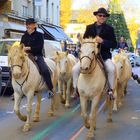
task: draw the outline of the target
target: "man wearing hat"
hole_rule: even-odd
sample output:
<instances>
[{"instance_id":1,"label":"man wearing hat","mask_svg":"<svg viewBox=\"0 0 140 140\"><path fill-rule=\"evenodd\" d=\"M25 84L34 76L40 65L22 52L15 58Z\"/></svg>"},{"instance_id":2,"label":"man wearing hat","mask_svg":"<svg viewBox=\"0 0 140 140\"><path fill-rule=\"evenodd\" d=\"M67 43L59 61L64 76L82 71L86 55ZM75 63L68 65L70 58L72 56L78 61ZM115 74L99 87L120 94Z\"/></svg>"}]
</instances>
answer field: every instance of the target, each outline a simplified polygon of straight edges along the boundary
<instances>
[{"instance_id":1,"label":"man wearing hat","mask_svg":"<svg viewBox=\"0 0 140 140\"><path fill-rule=\"evenodd\" d=\"M29 53L35 57L36 58L36 62L39 68L40 72L44 79L44 80L46 83L49 89L49 96L47 97L52 97L53 95L53 86L50 73L48 67L45 62L43 56L43 54L44 40L43 34L39 32L36 30L37 26L36 22L34 18L28 18L26 21L26 26L27 30L24 34L21 39L21 44L22 42L25 46L24 50L28 53Z\"/></svg>"},{"instance_id":2,"label":"man wearing hat","mask_svg":"<svg viewBox=\"0 0 140 140\"><path fill-rule=\"evenodd\" d=\"M100 51L100 55L104 61L104 63L107 73L109 83L110 91L109 89L109 94L112 95L112 90L114 86L115 72L115 67L111 59L112 56L111 55L110 49L113 48L115 48L117 44L116 39L114 32L114 28L107 24L106 23L107 18L111 15L105 10L107 9L104 8L99 8L97 11L93 12L93 15L95 15L97 20L96 22L87 26L83 38L91 38L89 37L95 38L95 36L97 40L95 40L99 43ZM80 70L80 62L79 64L77 63L73 69L73 77L76 84L76 80L79 78L75 79L74 76L75 78L77 73L77 76Z\"/></svg>"}]
</instances>

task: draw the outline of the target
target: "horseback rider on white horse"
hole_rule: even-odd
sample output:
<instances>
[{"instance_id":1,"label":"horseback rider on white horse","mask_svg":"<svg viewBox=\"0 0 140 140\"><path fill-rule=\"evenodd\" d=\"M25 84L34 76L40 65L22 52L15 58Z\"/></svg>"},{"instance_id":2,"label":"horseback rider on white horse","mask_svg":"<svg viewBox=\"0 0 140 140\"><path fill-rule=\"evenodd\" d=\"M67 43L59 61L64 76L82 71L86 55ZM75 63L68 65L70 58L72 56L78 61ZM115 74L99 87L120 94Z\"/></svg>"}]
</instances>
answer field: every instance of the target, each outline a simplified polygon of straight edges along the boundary
<instances>
[{"instance_id":1,"label":"horseback rider on white horse","mask_svg":"<svg viewBox=\"0 0 140 140\"><path fill-rule=\"evenodd\" d=\"M110 50L111 48L115 48L117 44L116 39L114 32L114 28L109 25L105 23L107 19L110 15L104 8L99 8L98 11L93 12L94 15L96 16L97 20L95 23L91 24L86 27L86 30L83 37L84 39L87 38L93 37L94 39L96 36L96 40L98 44L99 42L100 52L99 57L101 57L103 59L105 68L106 69L109 86L108 94L109 94L111 99L113 99L113 89L115 82L114 84L115 74L115 66L112 61L111 58L112 57L111 54ZM77 86L77 82L80 71L80 62L78 62L73 68L73 80L74 78L73 85L75 89Z\"/></svg>"},{"instance_id":2,"label":"horseback rider on white horse","mask_svg":"<svg viewBox=\"0 0 140 140\"><path fill-rule=\"evenodd\" d=\"M50 72L47 65L46 64L44 60L43 53L44 42L44 38L42 34L43 33L38 32L36 29L37 25L35 19L33 18L28 18L26 21L26 26L27 30L22 37L21 42L22 43L25 45L25 49L24 47L25 52L29 53L30 54L35 57L35 62L36 62L39 68L39 71L47 85L49 90L48 93L48 98L51 98L53 95L53 86L51 78Z\"/></svg>"}]
</instances>

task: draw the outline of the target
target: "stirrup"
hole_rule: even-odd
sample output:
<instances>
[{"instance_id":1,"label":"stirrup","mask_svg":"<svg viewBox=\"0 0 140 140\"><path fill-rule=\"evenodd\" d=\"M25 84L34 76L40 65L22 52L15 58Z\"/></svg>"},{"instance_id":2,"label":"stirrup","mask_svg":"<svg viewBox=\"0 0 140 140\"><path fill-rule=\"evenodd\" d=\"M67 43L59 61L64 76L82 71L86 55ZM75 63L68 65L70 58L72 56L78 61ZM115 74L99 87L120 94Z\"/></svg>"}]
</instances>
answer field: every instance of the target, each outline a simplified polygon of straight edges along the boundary
<instances>
[{"instance_id":1,"label":"stirrup","mask_svg":"<svg viewBox=\"0 0 140 140\"><path fill-rule=\"evenodd\" d=\"M115 99L113 95L113 91L111 90L108 91L108 95L110 99L110 100L114 100Z\"/></svg>"},{"instance_id":2,"label":"stirrup","mask_svg":"<svg viewBox=\"0 0 140 140\"><path fill-rule=\"evenodd\" d=\"M50 90L49 89L47 96L48 99L52 98L54 95L54 93Z\"/></svg>"}]
</instances>

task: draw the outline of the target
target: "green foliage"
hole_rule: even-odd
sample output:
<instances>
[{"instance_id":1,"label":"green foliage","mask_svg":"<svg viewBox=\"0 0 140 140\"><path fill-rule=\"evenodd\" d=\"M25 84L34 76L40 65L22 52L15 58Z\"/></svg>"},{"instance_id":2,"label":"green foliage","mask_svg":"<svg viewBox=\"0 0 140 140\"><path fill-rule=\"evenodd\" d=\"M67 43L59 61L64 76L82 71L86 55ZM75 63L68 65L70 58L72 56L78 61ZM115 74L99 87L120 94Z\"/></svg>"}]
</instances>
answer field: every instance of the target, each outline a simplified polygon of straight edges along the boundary
<instances>
[{"instance_id":1,"label":"green foliage","mask_svg":"<svg viewBox=\"0 0 140 140\"><path fill-rule=\"evenodd\" d=\"M120 0L110 0L110 4L109 8L110 6L109 12L110 10L110 16L107 22L109 24L113 26L114 27L117 40L118 42L121 36L123 36L125 36L123 37L127 40L131 40L129 41L132 42L130 35L130 33L127 26L124 16L123 12L122 12L120 4ZM132 44L131 42L130 44Z\"/></svg>"}]
</instances>

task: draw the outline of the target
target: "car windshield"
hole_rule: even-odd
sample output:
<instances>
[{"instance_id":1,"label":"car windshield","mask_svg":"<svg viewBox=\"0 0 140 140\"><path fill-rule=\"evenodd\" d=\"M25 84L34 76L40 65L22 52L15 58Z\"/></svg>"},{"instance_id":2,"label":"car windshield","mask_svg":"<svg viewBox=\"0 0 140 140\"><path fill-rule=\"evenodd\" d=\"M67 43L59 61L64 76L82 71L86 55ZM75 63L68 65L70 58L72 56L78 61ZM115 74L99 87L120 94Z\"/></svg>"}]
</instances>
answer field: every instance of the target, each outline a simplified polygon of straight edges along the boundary
<instances>
[{"instance_id":1,"label":"car windshield","mask_svg":"<svg viewBox=\"0 0 140 140\"><path fill-rule=\"evenodd\" d=\"M0 41L0 56L7 56L8 52L8 47L9 47L15 42L13 41Z\"/></svg>"}]
</instances>

